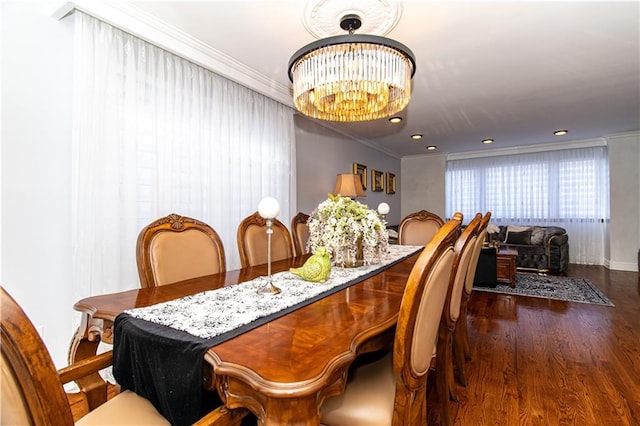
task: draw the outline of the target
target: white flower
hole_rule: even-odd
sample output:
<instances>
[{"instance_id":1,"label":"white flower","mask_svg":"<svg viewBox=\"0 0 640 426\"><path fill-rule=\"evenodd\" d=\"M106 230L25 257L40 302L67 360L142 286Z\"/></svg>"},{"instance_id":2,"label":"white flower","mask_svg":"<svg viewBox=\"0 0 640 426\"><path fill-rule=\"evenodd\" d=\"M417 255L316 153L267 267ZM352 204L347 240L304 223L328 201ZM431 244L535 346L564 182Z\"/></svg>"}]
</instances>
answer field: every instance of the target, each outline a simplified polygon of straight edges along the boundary
<instances>
[{"instance_id":1,"label":"white flower","mask_svg":"<svg viewBox=\"0 0 640 426\"><path fill-rule=\"evenodd\" d=\"M355 258L359 240L362 248L363 261L365 265L377 262L381 254L386 252L388 244L388 234L386 230L386 222L380 218L376 211L369 209L366 205L346 197L336 196L329 194L329 198L321 203L311 214L308 223L310 235L306 247L313 253L321 246L325 247L331 256L334 263L338 265L343 264L347 261L347 257Z\"/></svg>"}]
</instances>

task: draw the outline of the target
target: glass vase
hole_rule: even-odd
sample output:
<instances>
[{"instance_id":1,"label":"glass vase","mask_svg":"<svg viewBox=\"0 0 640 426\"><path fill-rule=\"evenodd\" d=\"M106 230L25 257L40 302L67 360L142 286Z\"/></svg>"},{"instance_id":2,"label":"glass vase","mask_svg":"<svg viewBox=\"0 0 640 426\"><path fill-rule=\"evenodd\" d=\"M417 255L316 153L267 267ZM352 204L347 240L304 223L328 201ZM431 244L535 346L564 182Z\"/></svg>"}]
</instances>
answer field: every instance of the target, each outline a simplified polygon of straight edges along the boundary
<instances>
[{"instance_id":1,"label":"glass vase","mask_svg":"<svg viewBox=\"0 0 640 426\"><path fill-rule=\"evenodd\" d=\"M361 267L364 263L363 258L362 239L358 237L355 247L349 246L345 246L338 249L339 253L335 258L334 262L335 266L347 268Z\"/></svg>"}]
</instances>

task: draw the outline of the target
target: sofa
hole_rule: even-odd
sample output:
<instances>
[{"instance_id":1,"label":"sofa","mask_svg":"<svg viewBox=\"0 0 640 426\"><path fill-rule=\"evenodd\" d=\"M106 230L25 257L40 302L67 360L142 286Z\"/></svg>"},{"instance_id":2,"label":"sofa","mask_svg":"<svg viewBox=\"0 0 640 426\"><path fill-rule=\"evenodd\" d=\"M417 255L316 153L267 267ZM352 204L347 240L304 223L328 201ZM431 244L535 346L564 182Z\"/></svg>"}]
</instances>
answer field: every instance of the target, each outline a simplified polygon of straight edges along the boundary
<instances>
[{"instance_id":1,"label":"sofa","mask_svg":"<svg viewBox=\"0 0 640 426\"><path fill-rule=\"evenodd\" d=\"M541 273L564 274L569 264L569 247L567 231L563 228L554 226L533 226L527 227L507 225L498 226L493 224L488 227L487 239L490 245L495 245L501 248L511 248L517 250L516 269L524 271L533 271Z\"/></svg>"}]
</instances>

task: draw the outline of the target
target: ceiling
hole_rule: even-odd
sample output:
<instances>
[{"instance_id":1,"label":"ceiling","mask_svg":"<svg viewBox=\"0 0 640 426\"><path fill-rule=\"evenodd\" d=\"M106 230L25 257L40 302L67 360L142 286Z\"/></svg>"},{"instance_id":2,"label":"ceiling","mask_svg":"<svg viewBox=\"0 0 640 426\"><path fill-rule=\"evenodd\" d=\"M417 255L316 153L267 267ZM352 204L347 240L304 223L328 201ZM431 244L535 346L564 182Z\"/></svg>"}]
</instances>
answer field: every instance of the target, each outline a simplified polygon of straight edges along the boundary
<instances>
[{"instance_id":1,"label":"ceiling","mask_svg":"<svg viewBox=\"0 0 640 426\"><path fill-rule=\"evenodd\" d=\"M405 119L397 126L384 119L361 123L322 123L345 134L397 157L416 155L454 153L595 138L640 129L640 3L636 1L618 2L560 1L468 2L412 1L402 2L398 24L386 36L407 45L415 54L417 66L410 105L399 114ZM285 94L286 102L291 105L287 67L290 56L304 45L316 40L303 25L306 1L163 1L143 0L129 3L149 17L178 30L231 60L245 74L264 81L274 90ZM567 128L567 136L555 137L553 131ZM425 135L419 142L409 139L414 132ZM480 144L486 137L496 140L492 145ZM425 151L428 145L438 146L436 151ZM341 34L336 22L336 34Z\"/></svg>"}]
</instances>

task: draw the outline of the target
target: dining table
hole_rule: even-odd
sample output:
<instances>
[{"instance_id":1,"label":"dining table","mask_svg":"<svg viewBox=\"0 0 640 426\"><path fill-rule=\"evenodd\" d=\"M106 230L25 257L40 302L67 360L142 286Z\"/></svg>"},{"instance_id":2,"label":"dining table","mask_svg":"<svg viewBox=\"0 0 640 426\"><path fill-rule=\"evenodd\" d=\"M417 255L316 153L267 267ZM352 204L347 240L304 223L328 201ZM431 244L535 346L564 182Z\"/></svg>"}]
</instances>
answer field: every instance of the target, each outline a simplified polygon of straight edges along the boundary
<instances>
[{"instance_id":1,"label":"dining table","mask_svg":"<svg viewBox=\"0 0 640 426\"><path fill-rule=\"evenodd\" d=\"M320 425L320 407L325 399L343 393L347 380L349 368L357 357L365 353L392 348L396 323L407 280L422 248L417 246L395 261L343 286L314 298L308 303L297 305L283 313L264 318L204 349L202 375L197 385L215 391L228 409L245 408L254 413L260 425ZM81 323L70 349L70 362L76 362L95 354L99 342L118 343L114 325L125 312L145 307L150 307L265 277L268 269L266 264L199 277L153 288L142 288L88 297L76 302L73 308L81 313ZM303 266L309 254L273 262L271 268L274 274ZM106 396L100 391L94 391L88 401L90 409L102 402ZM114 349L114 371L118 368Z\"/></svg>"}]
</instances>

